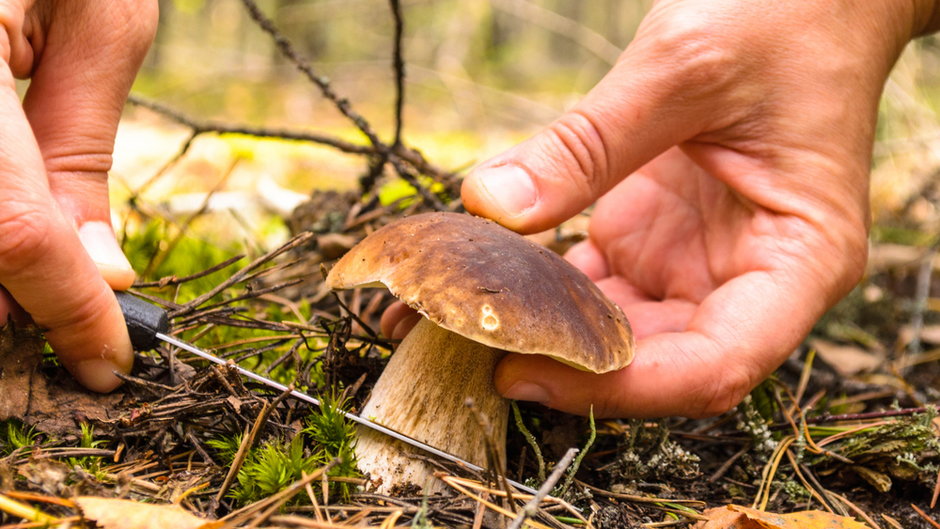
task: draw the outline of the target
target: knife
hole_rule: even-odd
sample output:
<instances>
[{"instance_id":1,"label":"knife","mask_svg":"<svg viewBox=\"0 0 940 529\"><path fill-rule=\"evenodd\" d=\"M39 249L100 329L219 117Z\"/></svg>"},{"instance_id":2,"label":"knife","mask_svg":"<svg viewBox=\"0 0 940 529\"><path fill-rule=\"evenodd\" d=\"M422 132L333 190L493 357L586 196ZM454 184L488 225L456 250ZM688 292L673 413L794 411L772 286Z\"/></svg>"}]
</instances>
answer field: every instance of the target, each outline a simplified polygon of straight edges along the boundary
<instances>
[{"instance_id":1,"label":"knife","mask_svg":"<svg viewBox=\"0 0 940 529\"><path fill-rule=\"evenodd\" d=\"M169 321L166 311L153 304L126 292L115 292L116 296L126 322L132 345L136 351L145 351L154 349L162 342L186 351L218 365L229 366L245 377L282 392L288 392L293 398L321 407L321 401L306 393L296 390L198 348L191 344L169 335ZM381 433L418 449L478 472L485 470L477 465L363 417L343 410L338 410L346 419ZM533 495L538 494L536 490L506 477L506 482L520 490Z\"/></svg>"}]
</instances>

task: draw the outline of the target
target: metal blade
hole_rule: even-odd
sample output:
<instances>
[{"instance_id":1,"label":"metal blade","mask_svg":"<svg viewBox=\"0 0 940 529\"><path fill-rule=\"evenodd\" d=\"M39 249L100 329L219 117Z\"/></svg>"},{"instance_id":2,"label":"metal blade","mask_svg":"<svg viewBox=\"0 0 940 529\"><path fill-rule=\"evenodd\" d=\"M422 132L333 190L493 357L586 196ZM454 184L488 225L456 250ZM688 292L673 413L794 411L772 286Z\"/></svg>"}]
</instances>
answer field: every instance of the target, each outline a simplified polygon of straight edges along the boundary
<instances>
[{"instance_id":1,"label":"metal blade","mask_svg":"<svg viewBox=\"0 0 940 529\"><path fill-rule=\"evenodd\" d=\"M439 449L379 424L352 413L339 410L344 417L356 423L389 436L395 439L426 452L458 464L475 471L483 471L483 468ZM288 387L282 384L204 351L190 344L163 333L157 332L155 337L167 343L198 356L215 364L232 367L245 377L282 392L289 391ZM318 399L297 390L290 390L289 395L319 407L321 403ZM534 495L538 492L532 488L507 478L506 482L520 490Z\"/></svg>"}]
</instances>

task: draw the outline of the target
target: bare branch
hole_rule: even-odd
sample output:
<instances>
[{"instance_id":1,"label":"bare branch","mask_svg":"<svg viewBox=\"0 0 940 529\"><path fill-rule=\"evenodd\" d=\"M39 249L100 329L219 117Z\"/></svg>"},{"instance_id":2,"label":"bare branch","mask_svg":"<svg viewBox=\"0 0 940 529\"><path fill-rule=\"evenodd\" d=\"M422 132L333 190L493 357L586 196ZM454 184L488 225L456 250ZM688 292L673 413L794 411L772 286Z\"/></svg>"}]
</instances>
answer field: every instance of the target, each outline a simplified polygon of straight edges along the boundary
<instances>
[{"instance_id":1,"label":"bare branch","mask_svg":"<svg viewBox=\"0 0 940 529\"><path fill-rule=\"evenodd\" d=\"M211 121L200 121L187 116L182 113L163 104L140 97L132 94L128 99L129 103L152 111L193 130L193 136L206 133L227 134L239 134L262 138L271 138L310 142L324 145L349 154L372 155L376 153L375 149L369 146L352 143L338 138L312 132L283 129L274 129L241 125L234 125ZM191 138L187 145L192 142Z\"/></svg>"},{"instance_id":2,"label":"bare branch","mask_svg":"<svg viewBox=\"0 0 940 529\"><path fill-rule=\"evenodd\" d=\"M290 40L285 37L277 28L271 19L264 15L253 0L241 0L253 20L258 24L261 29L271 36L278 51L312 82L318 87L323 97L332 102L341 113L351 121L369 140L376 149L381 152L389 152L389 147L382 142L364 117L354 110L347 99L338 95L333 89L328 78L318 75L308 61L297 52Z\"/></svg>"},{"instance_id":3,"label":"bare branch","mask_svg":"<svg viewBox=\"0 0 940 529\"><path fill-rule=\"evenodd\" d=\"M402 115L404 103L404 89L405 67L402 51L402 44L404 29L404 23L399 0L389 0L394 22L394 27L393 66L395 76L396 90L395 115L394 118L395 127L393 145L397 147L401 144L402 120Z\"/></svg>"}]
</instances>

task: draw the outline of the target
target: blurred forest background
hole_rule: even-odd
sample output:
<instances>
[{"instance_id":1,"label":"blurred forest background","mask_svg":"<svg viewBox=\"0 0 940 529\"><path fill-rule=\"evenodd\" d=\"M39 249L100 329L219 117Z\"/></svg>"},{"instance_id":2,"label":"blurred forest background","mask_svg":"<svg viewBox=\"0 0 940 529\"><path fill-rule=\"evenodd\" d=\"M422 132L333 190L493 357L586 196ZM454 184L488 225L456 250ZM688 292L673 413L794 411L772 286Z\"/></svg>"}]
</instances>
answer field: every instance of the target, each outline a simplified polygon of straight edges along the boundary
<instances>
[{"instance_id":1,"label":"blurred forest background","mask_svg":"<svg viewBox=\"0 0 940 529\"><path fill-rule=\"evenodd\" d=\"M407 68L403 139L439 167L459 171L520 141L559 115L602 77L629 41L652 2L648 0L402 0L405 23L403 46ZM135 94L168 106L195 120L323 132L361 143L364 137L276 50L273 42L248 15L242 3L234 0L160 0L161 20L157 38L134 89ZM130 107L119 134L112 185L116 207L131 196L171 204L170 210L189 211L202 200L189 195L211 191L251 194L270 184L305 195L315 188L352 188L364 170L361 158L307 143L264 140L235 136L199 135L183 159L155 179L156 173L177 153L192 131L148 110ZM940 94L940 47L933 37L915 41L900 60L885 90L874 157L873 208L877 226L875 236L930 243L938 215L931 200L922 199L940 164L940 128L937 111ZM386 0L260 0L258 5L322 75L389 141L392 135L395 90L391 61L394 25ZM242 206L239 198L227 203L219 196L220 209Z\"/></svg>"}]
</instances>

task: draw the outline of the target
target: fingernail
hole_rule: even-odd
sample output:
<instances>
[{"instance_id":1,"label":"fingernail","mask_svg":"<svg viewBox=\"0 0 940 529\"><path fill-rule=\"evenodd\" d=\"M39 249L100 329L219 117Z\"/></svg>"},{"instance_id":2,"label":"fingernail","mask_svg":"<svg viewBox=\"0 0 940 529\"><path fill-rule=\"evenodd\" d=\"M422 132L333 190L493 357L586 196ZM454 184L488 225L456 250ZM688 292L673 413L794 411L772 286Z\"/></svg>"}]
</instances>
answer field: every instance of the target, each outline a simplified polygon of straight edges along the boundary
<instances>
[{"instance_id":1,"label":"fingernail","mask_svg":"<svg viewBox=\"0 0 940 529\"><path fill-rule=\"evenodd\" d=\"M74 377L84 386L93 391L104 393L110 392L119 386L122 382L113 372L125 372L115 364L105 359L94 359L83 361L76 364L72 370Z\"/></svg>"},{"instance_id":2,"label":"fingernail","mask_svg":"<svg viewBox=\"0 0 940 529\"><path fill-rule=\"evenodd\" d=\"M528 173L520 167L512 165L504 165L478 170L474 175L480 187L489 197L491 204L504 212L507 217L515 217L523 214L535 205L538 197L535 185Z\"/></svg>"},{"instance_id":3,"label":"fingernail","mask_svg":"<svg viewBox=\"0 0 940 529\"><path fill-rule=\"evenodd\" d=\"M511 386L503 395L504 397L516 400L537 402L542 403L548 402L550 398L548 391L543 387L531 382L523 381L518 381Z\"/></svg>"},{"instance_id":4,"label":"fingernail","mask_svg":"<svg viewBox=\"0 0 940 529\"><path fill-rule=\"evenodd\" d=\"M102 275L112 288L120 290L126 289L133 283L135 274L128 260L118 245L111 228L107 223L99 221L90 221L81 225L78 231L79 237L84 247L97 266Z\"/></svg>"}]
</instances>

